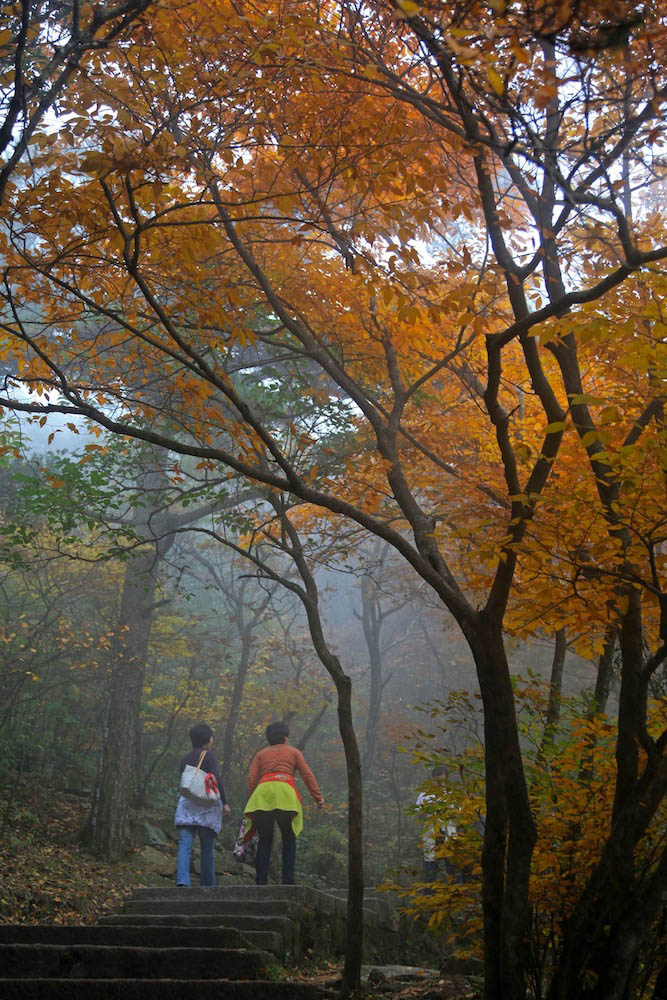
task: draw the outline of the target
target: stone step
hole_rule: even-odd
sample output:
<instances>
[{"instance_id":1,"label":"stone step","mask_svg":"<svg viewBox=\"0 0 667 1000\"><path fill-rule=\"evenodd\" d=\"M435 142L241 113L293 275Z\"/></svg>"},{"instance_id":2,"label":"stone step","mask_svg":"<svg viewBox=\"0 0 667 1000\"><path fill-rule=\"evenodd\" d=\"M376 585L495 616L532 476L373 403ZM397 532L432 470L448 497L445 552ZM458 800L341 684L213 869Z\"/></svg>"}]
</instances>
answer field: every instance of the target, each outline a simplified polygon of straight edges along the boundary
<instances>
[{"instance_id":1,"label":"stone step","mask_svg":"<svg viewBox=\"0 0 667 1000\"><path fill-rule=\"evenodd\" d=\"M9 978L0 980L0 995L3 1000L319 1000L321 993L314 984L265 981L201 980L157 980L135 979L70 979Z\"/></svg>"},{"instance_id":2,"label":"stone step","mask_svg":"<svg viewBox=\"0 0 667 1000\"><path fill-rule=\"evenodd\" d=\"M229 927L209 926L169 926L123 925L119 926L81 925L22 925L0 924L0 943L32 943L62 945L93 945L132 946L158 948L191 947L240 949L248 944L238 930Z\"/></svg>"},{"instance_id":3,"label":"stone step","mask_svg":"<svg viewBox=\"0 0 667 1000\"><path fill-rule=\"evenodd\" d=\"M290 934L294 931L295 924L288 916L268 915L257 915L237 913L230 914L211 912L200 912L196 907L190 912L177 911L158 913L124 913L107 915L100 918L99 924L103 926L136 925L162 926L166 925L179 926L231 926L245 936L246 931L267 930Z\"/></svg>"},{"instance_id":4,"label":"stone step","mask_svg":"<svg viewBox=\"0 0 667 1000\"><path fill-rule=\"evenodd\" d=\"M250 917L242 921L243 927L235 917L234 922L242 938L253 948L270 952L279 956L286 951L292 951L294 946L295 924L287 918L266 917L268 918ZM100 918L99 925L101 929L122 927L127 925L144 928L148 931L167 928L176 929L229 930L223 925L224 917L218 925L215 916L208 914L191 915L173 914L114 914Z\"/></svg>"},{"instance_id":5,"label":"stone step","mask_svg":"<svg viewBox=\"0 0 667 1000\"><path fill-rule=\"evenodd\" d=\"M216 899L269 900L288 900L298 903L318 901L340 904L341 898L308 886L274 884L261 886L245 883L234 883L226 885L219 885L215 887L203 887L199 886L185 887L168 886L162 887L145 887L134 889L131 899L211 898Z\"/></svg>"},{"instance_id":6,"label":"stone step","mask_svg":"<svg viewBox=\"0 0 667 1000\"><path fill-rule=\"evenodd\" d=\"M279 898L270 895L249 897L225 895L186 895L180 894L157 896L133 896L124 903L122 913L211 913L229 915L244 913L255 915L283 915L295 918L306 909L316 908L332 913L338 912L344 915L347 911L347 904L345 900L335 900L332 905L323 907L321 899L313 900L294 900L285 897ZM368 920L377 915L376 907L364 905L364 914Z\"/></svg>"},{"instance_id":7,"label":"stone step","mask_svg":"<svg viewBox=\"0 0 667 1000\"><path fill-rule=\"evenodd\" d=\"M163 886L144 886L132 892L132 899L165 899L173 896L230 897L237 899L263 898L264 896L285 897L294 900L307 896L325 896L329 894L319 889L314 889L307 885L282 885L278 882L273 885L256 885L251 882L231 882L227 884L210 887L200 885L184 886L167 885Z\"/></svg>"},{"instance_id":8,"label":"stone step","mask_svg":"<svg viewBox=\"0 0 667 1000\"><path fill-rule=\"evenodd\" d=\"M131 897L132 901L165 901L177 899L185 901L192 899L237 901L244 904L257 901L269 904L289 901L300 907L314 908L329 913L347 913L347 898L344 890L323 891L307 886L270 885L260 886L249 884L232 884L212 888L196 887L176 887L142 888L135 890ZM394 909L388 901L373 894L364 895L364 912L367 922L376 921L390 928L395 928L396 918Z\"/></svg>"},{"instance_id":9,"label":"stone step","mask_svg":"<svg viewBox=\"0 0 667 1000\"><path fill-rule=\"evenodd\" d=\"M229 923L234 927L236 916L277 917L286 917L297 918L303 909L297 903L285 900L219 899L185 899L181 896L167 899L129 899L123 905L122 914L181 914L186 915L209 914L229 918Z\"/></svg>"},{"instance_id":10,"label":"stone step","mask_svg":"<svg viewBox=\"0 0 667 1000\"><path fill-rule=\"evenodd\" d=\"M266 974L263 956L259 952L213 948L157 948L102 945L15 944L0 944L0 967L4 976L14 978L93 978L102 980L123 978L142 979L190 979L194 971L199 979L259 979Z\"/></svg>"}]
</instances>

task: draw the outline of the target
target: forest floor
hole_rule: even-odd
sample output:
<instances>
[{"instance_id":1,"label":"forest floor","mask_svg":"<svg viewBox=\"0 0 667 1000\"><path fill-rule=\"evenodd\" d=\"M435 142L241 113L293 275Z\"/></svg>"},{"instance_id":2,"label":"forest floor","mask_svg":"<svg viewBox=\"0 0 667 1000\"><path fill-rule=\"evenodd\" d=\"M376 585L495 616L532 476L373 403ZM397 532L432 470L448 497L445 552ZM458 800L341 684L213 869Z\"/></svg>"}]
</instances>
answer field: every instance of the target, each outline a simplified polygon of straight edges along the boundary
<instances>
[{"instance_id":1,"label":"forest floor","mask_svg":"<svg viewBox=\"0 0 667 1000\"><path fill-rule=\"evenodd\" d=\"M373 966L370 976L362 985L360 996L364 1000L481 1000L482 981L469 976L430 973L425 969L423 978L417 977L408 979L394 978L391 971L396 967L385 967L386 976L382 966ZM342 966L329 964L316 972L299 969L290 971L291 978L316 984L322 989L322 996L336 997L342 974Z\"/></svg>"},{"instance_id":2,"label":"forest floor","mask_svg":"<svg viewBox=\"0 0 667 1000\"><path fill-rule=\"evenodd\" d=\"M124 899L140 881L138 869L132 863L132 855L127 861L112 865L98 861L81 849L78 843L78 835L89 809L89 803L84 799L34 787L32 802L13 802L10 811L0 817L0 870L3 874L0 889L0 923L54 923L59 924L90 923L99 916L118 909Z\"/></svg>"}]
</instances>

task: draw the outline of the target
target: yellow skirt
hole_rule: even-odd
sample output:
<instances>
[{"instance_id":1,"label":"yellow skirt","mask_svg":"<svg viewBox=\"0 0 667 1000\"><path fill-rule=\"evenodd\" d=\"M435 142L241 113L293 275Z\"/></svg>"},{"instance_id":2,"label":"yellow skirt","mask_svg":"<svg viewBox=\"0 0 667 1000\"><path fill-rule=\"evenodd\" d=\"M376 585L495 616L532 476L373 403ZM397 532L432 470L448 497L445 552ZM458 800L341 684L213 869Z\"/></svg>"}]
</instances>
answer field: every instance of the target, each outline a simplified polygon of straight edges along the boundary
<instances>
[{"instance_id":1,"label":"yellow skirt","mask_svg":"<svg viewBox=\"0 0 667 1000\"><path fill-rule=\"evenodd\" d=\"M302 806L295 788L286 781L267 781L257 785L245 806L244 813L252 819L252 814L256 811L270 811L277 809L293 813L292 822L293 833L298 836L303 828L303 815Z\"/></svg>"}]
</instances>

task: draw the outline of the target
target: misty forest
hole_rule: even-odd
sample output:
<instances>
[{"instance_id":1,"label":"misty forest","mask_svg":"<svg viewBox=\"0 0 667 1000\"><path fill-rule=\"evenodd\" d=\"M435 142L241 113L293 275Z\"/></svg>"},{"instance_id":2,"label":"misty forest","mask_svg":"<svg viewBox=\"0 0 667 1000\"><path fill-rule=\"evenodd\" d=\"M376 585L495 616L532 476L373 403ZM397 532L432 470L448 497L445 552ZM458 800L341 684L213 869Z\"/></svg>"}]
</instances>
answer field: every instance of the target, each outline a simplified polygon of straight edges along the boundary
<instances>
[{"instance_id":1,"label":"misty forest","mask_svg":"<svg viewBox=\"0 0 667 1000\"><path fill-rule=\"evenodd\" d=\"M22 0L0 4L0 865L0 953L15 963L40 929L63 958L66 929L113 919L136 898L191 900L193 922L233 889L266 913L281 880L281 836L276 830L266 893L253 896L261 867L232 855L248 796L248 771L271 722L283 721L320 785L319 809L302 783L304 826L297 842L296 883L342 916L340 944L279 953L248 986L167 973L128 997L381 996L499 1000L664 1000L667 996L667 524L665 135L667 7L661 0L186 0ZM215 842L216 889L177 889L179 767L195 723L207 724L230 811ZM384 934L369 923L372 906L391 914L382 973L361 972ZM33 997L64 997L53 975L32 968ZM409 986L389 978L387 954L429 979ZM204 839L193 851L193 885L204 884ZM0 971L0 994L23 997L19 979Z\"/></svg>"}]
</instances>

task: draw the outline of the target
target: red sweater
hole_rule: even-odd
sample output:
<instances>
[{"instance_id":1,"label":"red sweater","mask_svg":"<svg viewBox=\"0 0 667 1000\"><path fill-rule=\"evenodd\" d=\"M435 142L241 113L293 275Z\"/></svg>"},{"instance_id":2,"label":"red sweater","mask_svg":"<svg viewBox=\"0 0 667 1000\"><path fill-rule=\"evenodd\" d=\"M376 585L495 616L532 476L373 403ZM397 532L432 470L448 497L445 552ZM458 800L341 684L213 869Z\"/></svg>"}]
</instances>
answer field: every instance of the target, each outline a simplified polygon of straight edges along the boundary
<instances>
[{"instance_id":1,"label":"red sweater","mask_svg":"<svg viewBox=\"0 0 667 1000\"><path fill-rule=\"evenodd\" d=\"M279 772L287 774L293 777L298 770L313 799L318 802L323 798L316 780L305 760L301 751L287 744L269 745L256 754L251 764L248 782L248 795L252 793L264 775L274 772Z\"/></svg>"}]
</instances>

